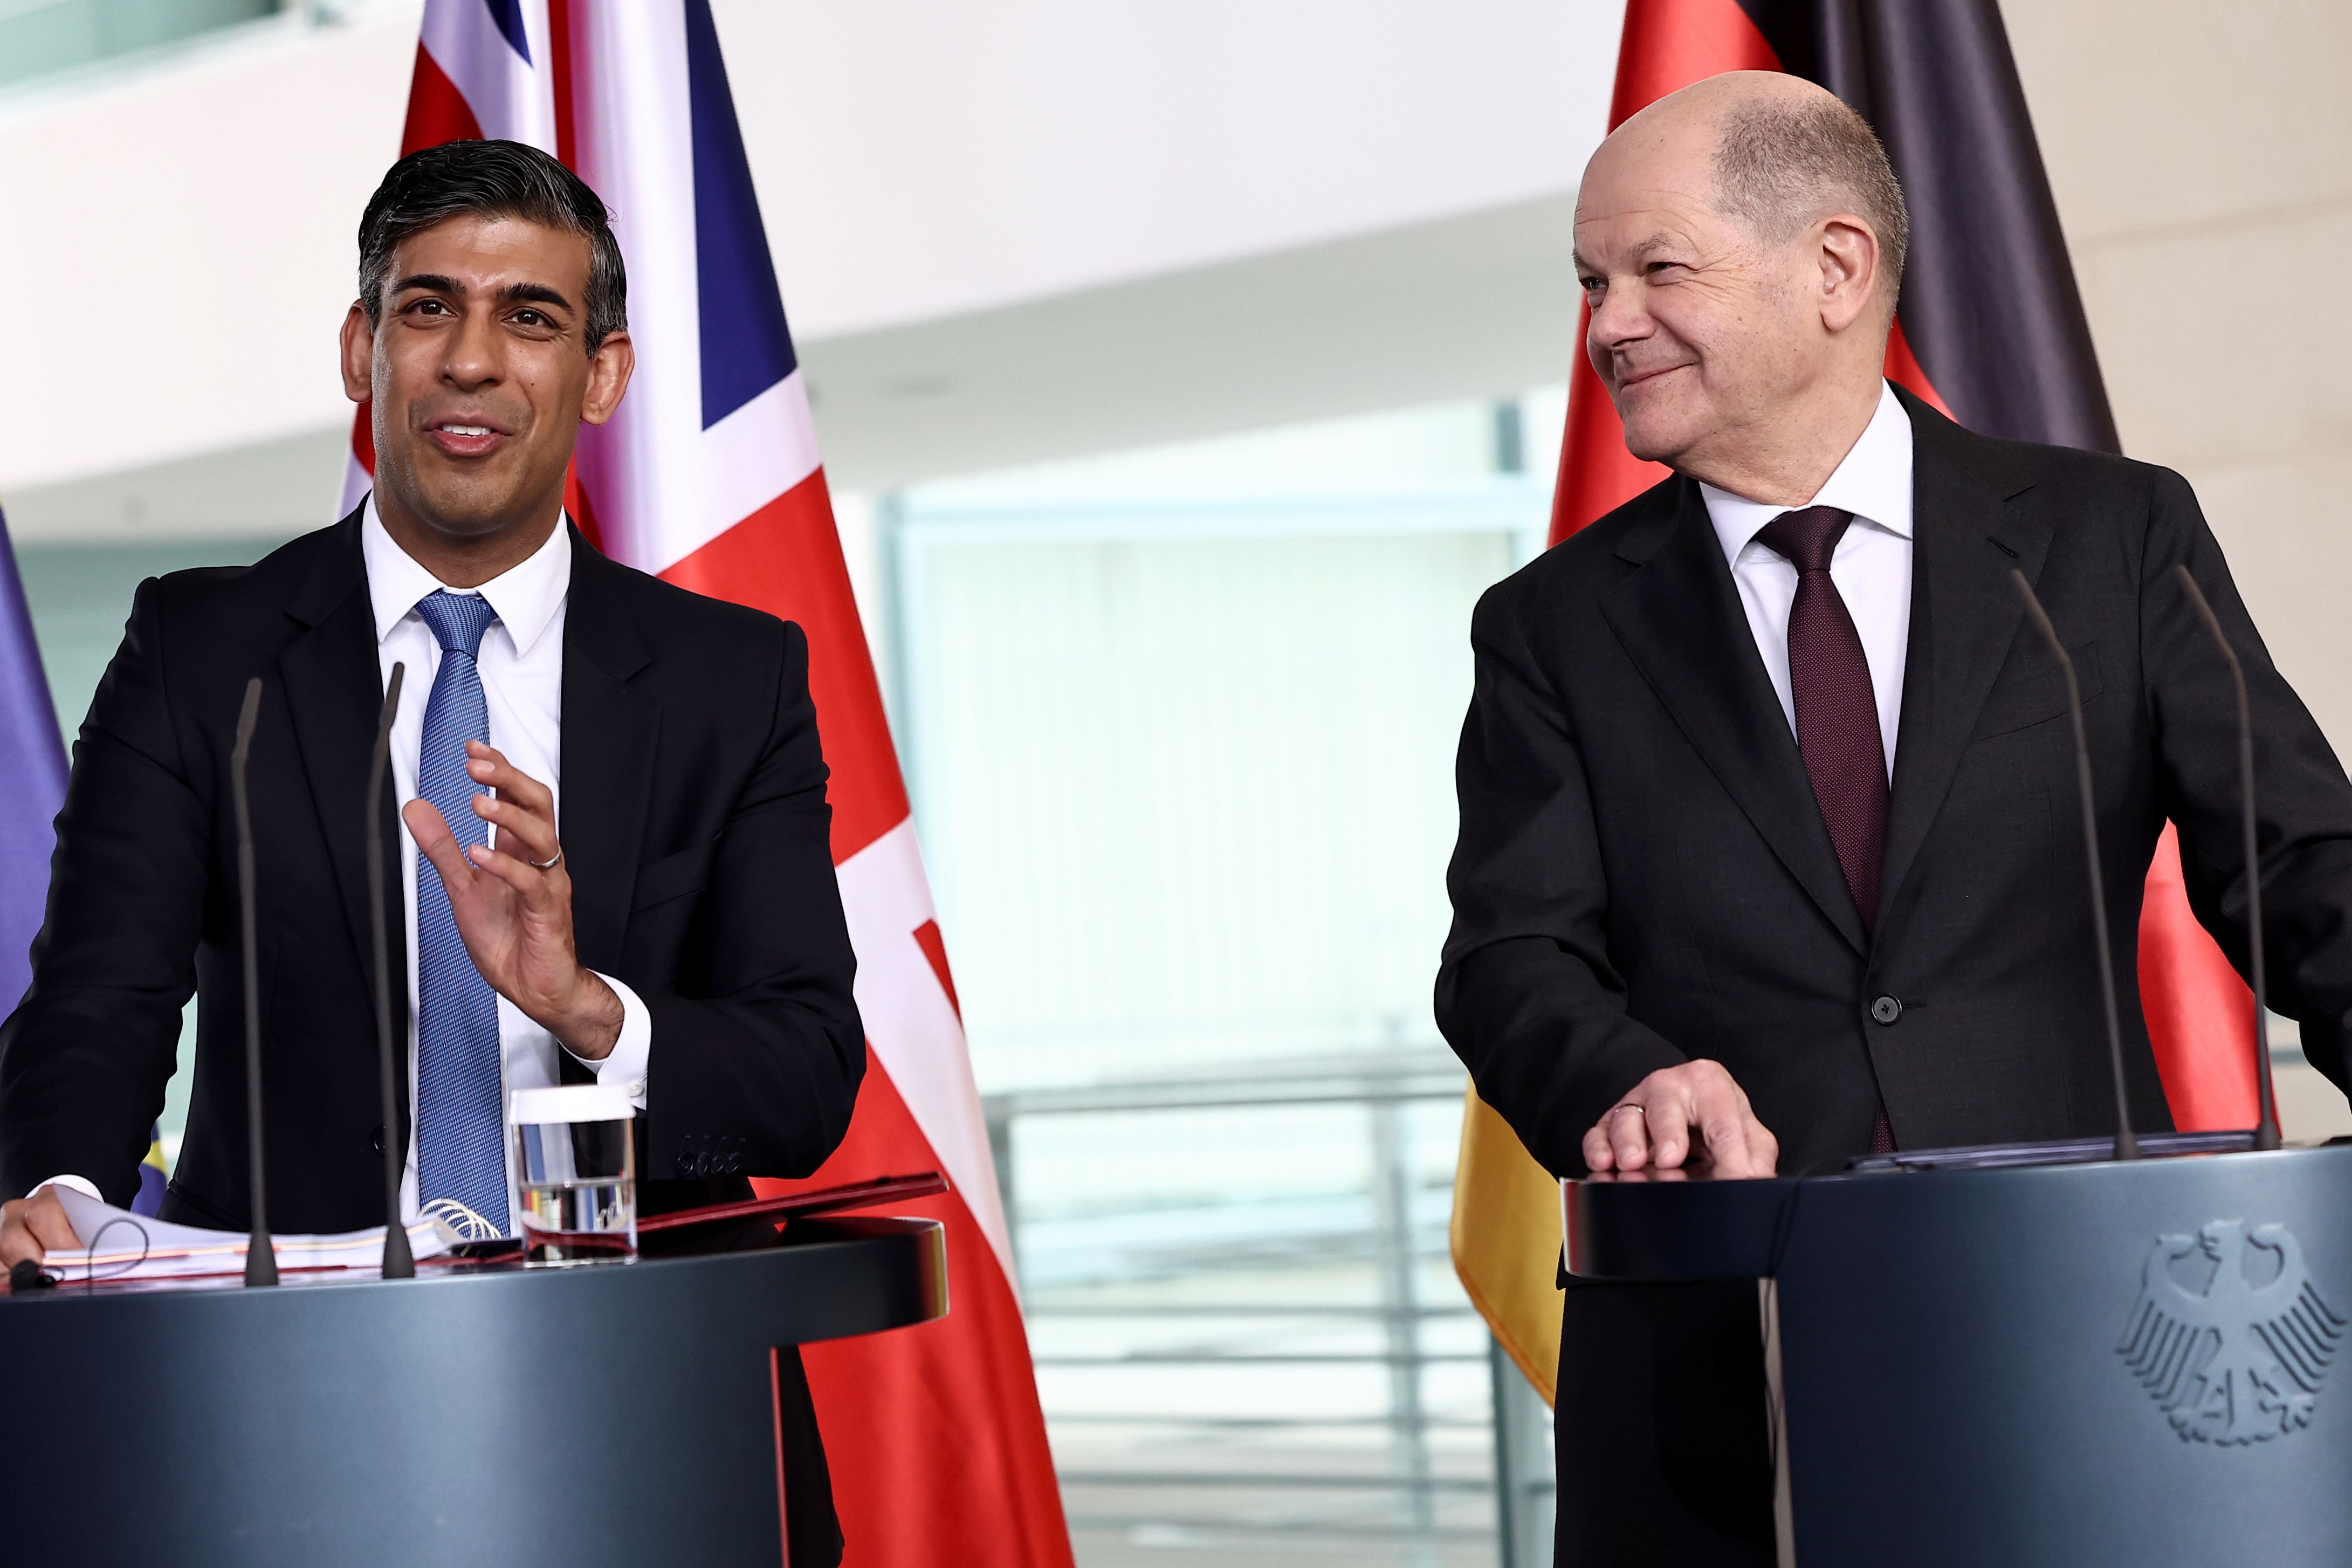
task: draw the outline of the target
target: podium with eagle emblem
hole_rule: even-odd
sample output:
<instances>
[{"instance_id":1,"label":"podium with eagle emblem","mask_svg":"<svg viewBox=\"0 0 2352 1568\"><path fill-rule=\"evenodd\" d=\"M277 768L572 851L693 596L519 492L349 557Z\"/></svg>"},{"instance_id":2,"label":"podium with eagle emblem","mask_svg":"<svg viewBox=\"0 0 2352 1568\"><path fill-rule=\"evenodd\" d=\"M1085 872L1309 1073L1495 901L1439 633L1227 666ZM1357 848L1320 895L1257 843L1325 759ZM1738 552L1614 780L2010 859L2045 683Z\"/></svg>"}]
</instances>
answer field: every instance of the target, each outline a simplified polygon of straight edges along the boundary
<instances>
[{"instance_id":1,"label":"podium with eagle emblem","mask_svg":"<svg viewBox=\"0 0 2352 1568\"><path fill-rule=\"evenodd\" d=\"M1840 1173L1750 1181L1712 1180L1706 1170L1596 1176L1562 1183L1569 1268L1580 1277L1627 1280L1757 1279L1763 1307L1781 1562L1809 1568L2224 1563L2340 1565L2352 1561L2352 1391L2337 1366L2352 1327L2352 1142L2254 1152L2245 1133L2144 1137L2142 1160L2116 1162L2106 1142L1883 1155Z\"/></svg>"}]
</instances>

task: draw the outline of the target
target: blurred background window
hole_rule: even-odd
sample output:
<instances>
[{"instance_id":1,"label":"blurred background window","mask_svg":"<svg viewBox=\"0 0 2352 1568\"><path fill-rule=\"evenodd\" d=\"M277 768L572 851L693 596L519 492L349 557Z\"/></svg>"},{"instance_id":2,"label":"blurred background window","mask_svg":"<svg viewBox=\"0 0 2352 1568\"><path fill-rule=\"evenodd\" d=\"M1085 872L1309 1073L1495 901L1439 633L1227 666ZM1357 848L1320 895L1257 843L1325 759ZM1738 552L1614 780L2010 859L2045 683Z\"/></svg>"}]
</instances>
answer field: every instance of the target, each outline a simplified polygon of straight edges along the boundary
<instances>
[{"instance_id":1,"label":"blurred background window","mask_svg":"<svg viewBox=\"0 0 2352 1568\"><path fill-rule=\"evenodd\" d=\"M288 10L312 9L302 5L281 5L279 0L0 0L0 88L173 44Z\"/></svg>"}]
</instances>

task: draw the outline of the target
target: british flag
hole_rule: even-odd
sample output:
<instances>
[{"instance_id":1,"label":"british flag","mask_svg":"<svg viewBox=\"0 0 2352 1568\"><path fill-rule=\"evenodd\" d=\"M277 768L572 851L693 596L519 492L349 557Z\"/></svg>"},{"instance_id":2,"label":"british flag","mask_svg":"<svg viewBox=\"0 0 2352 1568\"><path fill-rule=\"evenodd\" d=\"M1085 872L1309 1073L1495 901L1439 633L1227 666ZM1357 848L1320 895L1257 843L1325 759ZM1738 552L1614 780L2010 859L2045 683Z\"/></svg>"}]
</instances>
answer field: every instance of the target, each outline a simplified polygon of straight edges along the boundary
<instances>
[{"instance_id":1,"label":"british flag","mask_svg":"<svg viewBox=\"0 0 2352 1568\"><path fill-rule=\"evenodd\" d=\"M525 142L558 155L604 198L626 261L635 374L618 416L581 434L567 500L574 521L607 555L676 584L797 621L811 641L811 679L832 779L833 850L858 964L856 994L868 1035L868 1071L847 1141L814 1182L827 1184L936 1167L953 1184L949 1194L918 1205L945 1222L955 1310L943 1321L888 1335L809 1347L805 1355L852 1565L1067 1565L1071 1557L1014 1285L1011 1243L949 971L900 773L832 512L803 381L790 336L709 0L427 0L401 151L483 136ZM373 453L365 408L355 422L346 509L368 488Z\"/></svg>"}]
</instances>

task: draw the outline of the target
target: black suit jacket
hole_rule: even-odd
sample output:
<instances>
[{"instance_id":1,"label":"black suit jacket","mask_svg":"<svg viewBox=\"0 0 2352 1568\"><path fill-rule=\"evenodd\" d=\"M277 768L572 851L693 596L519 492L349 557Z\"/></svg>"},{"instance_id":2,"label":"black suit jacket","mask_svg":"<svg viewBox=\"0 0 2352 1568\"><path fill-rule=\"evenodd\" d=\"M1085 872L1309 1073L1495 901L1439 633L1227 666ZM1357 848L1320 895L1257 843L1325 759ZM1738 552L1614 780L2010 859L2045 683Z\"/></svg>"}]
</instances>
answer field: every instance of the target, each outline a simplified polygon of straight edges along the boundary
<instances>
[{"instance_id":1,"label":"black suit jacket","mask_svg":"<svg viewBox=\"0 0 2352 1568\"><path fill-rule=\"evenodd\" d=\"M355 515L245 568L180 573L144 584L77 744L30 990L0 1035L0 1185L13 1192L59 1172L89 1175L113 1202L127 1204L174 1058L181 1009L193 988L200 996L195 1079L171 1199L192 1221L247 1224L243 1021L227 755L247 678L267 683L248 771L256 838L269 1217L277 1229L327 1232L381 1223L384 1137L373 1023L362 816L381 675ZM654 1036L640 1174L649 1180L810 1173L843 1137L865 1062L849 946L828 847L829 809L801 630L766 615L691 594L610 562L575 535L563 643L562 821L581 962L635 988L650 1011ZM407 1035L397 876L386 889L398 1039ZM378 823L390 868L400 865L393 790Z\"/></svg>"},{"instance_id":2,"label":"black suit jacket","mask_svg":"<svg viewBox=\"0 0 2352 1568\"><path fill-rule=\"evenodd\" d=\"M56 1173L81 1173L126 1205L173 1065L184 1003L198 994L198 1041L187 1129L163 1215L240 1230L249 1223L242 988L228 762L236 717L249 676L267 682L248 772L257 849L268 1218L282 1232L339 1231L383 1223L383 1161L407 1149L406 1071L398 1128L383 1127L365 869L365 792L382 681L356 513L246 568L184 572L145 583L78 741L29 992L0 1033L0 1188L12 1196ZM825 779L801 629L762 613L690 594L606 560L575 533L562 652L561 820L581 963L629 984L652 1014L647 1107L638 1124L642 1208L648 1213L747 1188L746 1177L808 1175L845 1135L866 1059L849 944L830 854ZM796 1561L828 1562L839 1544L798 1361L788 1357L783 1401ZM400 879L386 889L397 1040L408 1037ZM374 829L399 867L393 790Z\"/></svg>"},{"instance_id":3,"label":"black suit jacket","mask_svg":"<svg viewBox=\"0 0 2352 1568\"><path fill-rule=\"evenodd\" d=\"M2077 665L2084 689L2133 1117L2141 1131L2170 1126L2133 980L2144 874L2166 817L2178 822L2192 908L2242 972L2247 963L2233 700L2226 669L2170 574L2185 563L2211 601L2247 668L2255 726L2271 1003L2301 1022L2310 1059L2341 1086L2352 989L2352 788L2313 719L2270 661L2187 484L2175 473L2111 457L1979 437L1906 396L1916 455L1912 614L1877 930L1864 931L1695 481L1669 479L1488 591L1473 620L1476 681L1458 757L1461 833L1448 879L1455 912L1436 988L1437 1019L1486 1098L1555 1173L1581 1173L1580 1138L1605 1109L1652 1070L1702 1057L1724 1063L1781 1143L1784 1172L1865 1152L1881 1094L1899 1145L1916 1148L2110 1132L2113 1103L2064 686L2054 658L2025 623L2010 571L2031 578ZM1902 1004L1891 1024L1872 1020L1879 997Z\"/></svg>"}]
</instances>

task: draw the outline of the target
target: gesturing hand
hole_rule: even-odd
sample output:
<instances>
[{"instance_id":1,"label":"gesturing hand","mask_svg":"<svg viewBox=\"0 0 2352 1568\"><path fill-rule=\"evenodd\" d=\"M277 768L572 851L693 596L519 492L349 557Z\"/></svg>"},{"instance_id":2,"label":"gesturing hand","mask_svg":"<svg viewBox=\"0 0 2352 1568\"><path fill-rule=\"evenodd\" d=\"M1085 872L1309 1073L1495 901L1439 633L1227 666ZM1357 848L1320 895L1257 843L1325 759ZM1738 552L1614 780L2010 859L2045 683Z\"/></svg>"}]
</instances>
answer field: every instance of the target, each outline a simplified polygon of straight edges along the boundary
<instances>
[{"instance_id":1,"label":"gesturing hand","mask_svg":"<svg viewBox=\"0 0 2352 1568\"><path fill-rule=\"evenodd\" d=\"M562 859L551 790L512 766L498 751L480 742L467 742L468 774L485 791L472 796L474 813L497 827L499 848L460 847L436 806L421 797L408 802L402 814L416 843L441 878L467 952L486 982L581 1058L597 1061L612 1053L624 1021L623 1004L609 986L577 962L570 879Z\"/></svg>"},{"instance_id":2,"label":"gesturing hand","mask_svg":"<svg viewBox=\"0 0 2352 1568\"><path fill-rule=\"evenodd\" d=\"M1582 1138L1582 1153L1587 1167L1593 1172L1678 1169L1692 1153L1695 1128L1718 1175L1732 1177L1770 1176L1776 1173L1778 1142L1755 1116L1745 1093L1720 1063L1703 1059L1654 1071L1606 1113Z\"/></svg>"}]
</instances>

